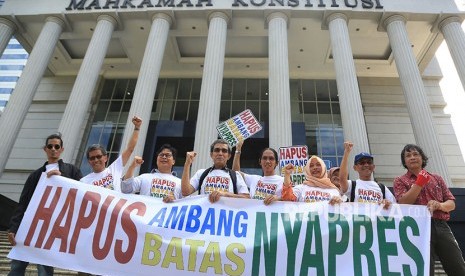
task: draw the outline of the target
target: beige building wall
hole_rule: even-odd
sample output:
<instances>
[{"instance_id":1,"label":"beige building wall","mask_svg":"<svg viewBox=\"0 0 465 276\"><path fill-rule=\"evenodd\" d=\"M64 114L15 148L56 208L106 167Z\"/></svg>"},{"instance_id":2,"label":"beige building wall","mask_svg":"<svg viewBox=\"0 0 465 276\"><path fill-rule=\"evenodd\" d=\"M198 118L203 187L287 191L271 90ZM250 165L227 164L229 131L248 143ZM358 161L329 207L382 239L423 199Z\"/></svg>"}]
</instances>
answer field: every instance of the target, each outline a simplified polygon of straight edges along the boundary
<instances>
[{"instance_id":1,"label":"beige building wall","mask_svg":"<svg viewBox=\"0 0 465 276\"><path fill-rule=\"evenodd\" d=\"M415 143L414 135L399 79L393 78L359 78L362 102L364 111L371 153L374 154L376 167L375 178L391 187L394 177L406 172L401 163L400 153L404 145L408 143ZM452 187L465 187L465 173L463 169L465 165L451 120L451 115L444 112L446 105L439 84L440 78L431 75L423 80L433 114L435 129L438 133L441 144L453 182ZM427 155L429 149L424 149Z\"/></svg>"},{"instance_id":2,"label":"beige building wall","mask_svg":"<svg viewBox=\"0 0 465 276\"><path fill-rule=\"evenodd\" d=\"M7 163L5 171L3 175L0 179L1 190L2 194L18 202L24 184L29 174L41 166L46 161L46 157L43 148L45 141L44 139L49 135L56 132L62 117L73 85L76 77L44 77L41 82L38 88L26 118L22 126ZM66 147L66 141L64 141L64 147Z\"/></svg>"}]
</instances>

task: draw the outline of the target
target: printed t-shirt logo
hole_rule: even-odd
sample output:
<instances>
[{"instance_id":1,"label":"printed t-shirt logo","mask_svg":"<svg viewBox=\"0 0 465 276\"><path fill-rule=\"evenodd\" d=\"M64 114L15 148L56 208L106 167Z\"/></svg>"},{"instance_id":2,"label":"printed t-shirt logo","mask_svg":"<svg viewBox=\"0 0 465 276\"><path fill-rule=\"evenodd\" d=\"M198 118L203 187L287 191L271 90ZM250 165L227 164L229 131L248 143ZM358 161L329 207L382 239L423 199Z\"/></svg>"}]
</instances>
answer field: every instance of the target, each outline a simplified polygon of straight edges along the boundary
<instances>
[{"instance_id":1,"label":"printed t-shirt logo","mask_svg":"<svg viewBox=\"0 0 465 276\"><path fill-rule=\"evenodd\" d=\"M112 174L108 174L108 175L101 179L93 181L92 184L95 186L103 187L112 190L114 190L114 180Z\"/></svg>"},{"instance_id":2,"label":"printed t-shirt logo","mask_svg":"<svg viewBox=\"0 0 465 276\"><path fill-rule=\"evenodd\" d=\"M366 203L378 203L382 198L382 193L377 191L362 189L358 189L358 197L357 202Z\"/></svg>"},{"instance_id":3,"label":"printed t-shirt logo","mask_svg":"<svg viewBox=\"0 0 465 276\"><path fill-rule=\"evenodd\" d=\"M254 196L251 198L256 199L262 200L264 199L269 195L275 195L276 193L277 188L277 184L264 183L260 180L259 180L256 187Z\"/></svg>"},{"instance_id":4,"label":"printed t-shirt logo","mask_svg":"<svg viewBox=\"0 0 465 276\"><path fill-rule=\"evenodd\" d=\"M313 202L330 201L331 197L331 194L327 192L317 191L306 191L304 197L304 202L311 203Z\"/></svg>"},{"instance_id":5,"label":"printed t-shirt logo","mask_svg":"<svg viewBox=\"0 0 465 276\"><path fill-rule=\"evenodd\" d=\"M176 184L174 181L167 180L163 179L153 178L152 180L151 187L151 191L150 195L153 197L163 198L169 195L174 195L174 191Z\"/></svg>"},{"instance_id":6,"label":"printed t-shirt logo","mask_svg":"<svg viewBox=\"0 0 465 276\"><path fill-rule=\"evenodd\" d=\"M229 191L230 178L228 177L214 176L207 176L204 181L204 192L205 194L209 194L214 191L227 192Z\"/></svg>"}]
</instances>

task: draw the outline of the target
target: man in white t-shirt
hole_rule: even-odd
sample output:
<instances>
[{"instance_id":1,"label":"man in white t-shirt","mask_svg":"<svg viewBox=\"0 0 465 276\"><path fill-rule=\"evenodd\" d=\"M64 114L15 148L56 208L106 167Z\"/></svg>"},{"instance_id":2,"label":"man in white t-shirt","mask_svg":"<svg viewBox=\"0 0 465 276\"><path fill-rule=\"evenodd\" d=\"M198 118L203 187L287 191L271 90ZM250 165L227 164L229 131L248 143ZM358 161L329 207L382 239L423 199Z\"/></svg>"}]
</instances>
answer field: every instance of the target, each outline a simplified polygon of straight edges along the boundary
<instances>
[{"instance_id":1,"label":"man in white t-shirt","mask_svg":"<svg viewBox=\"0 0 465 276\"><path fill-rule=\"evenodd\" d=\"M250 198L248 189L240 173L230 170L227 166L227 162L231 156L231 149L226 141L222 139L217 139L212 144L210 148L210 155L214 163L212 167L208 169L202 169L197 171L191 179L190 176L190 167L197 153L192 151L186 153L186 159L181 182L182 184L182 192L183 196L187 196L199 190L201 194L209 194L209 198L212 203L218 201L221 196L240 198ZM235 186L233 182L232 174L235 174L236 181ZM204 176L203 181L200 181L203 175ZM208 170L205 174L203 173Z\"/></svg>"},{"instance_id":2,"label":"man in white t-shirt","mask_svg":"<svg viewBox=\"0 0 465 276\"><path fill-rule=\"evenodd\" d=\"M139 192L139 194L158 198L162 198L164 202L170 202L182 198L181 189L181 179L173 175L172 169L175 163L177 152L175 148L168 144L163 144L156 153L156 169L149 173L145 173L133 178L133 173L135 168L143 163L142 157L136 156L133 162L127 171L121 184L121 189L123 193L130 193Z\"/></svg>"},{"instance_id":3,"label":"man in white t-shirt","mask_svg":"<svg viewBox=\"0 0 465 276\"><path fill-rule=\"evenodd\" d=\"M340 184L341 193L346 195L351 202L368 203L375 203L384 205L384 209L388 209L392 203L396 203L396 199L392 193L387 187L372 180L372 174L375 168L374 159L371 154L364 152L357 154L354 159L354 164L353 166L354 170L358 172L359 178L355 182L348 180L348 157L353 147L352 142L344 142L344 153L340 169Z\"/></svg>"},{"instance_id":4,"label":"man in white t-shirt","mask_svg":"<svg viewBox=\"0 0 465 276\"><path fill-rule=\"evenodd\" d=\"M81 182L110 189L112 190L121 191L121 183L124 167L132 154L137 143L140 128L142 121L139 117L135 116L131 119L134 125L134 129L130 140L126 148L116 160L106 168L106 164L108 160L108 156L106 150L102 145L96 144L89 147L87 151L87 158L93 172L80 179Z\"/></svg>"}]
</instances>

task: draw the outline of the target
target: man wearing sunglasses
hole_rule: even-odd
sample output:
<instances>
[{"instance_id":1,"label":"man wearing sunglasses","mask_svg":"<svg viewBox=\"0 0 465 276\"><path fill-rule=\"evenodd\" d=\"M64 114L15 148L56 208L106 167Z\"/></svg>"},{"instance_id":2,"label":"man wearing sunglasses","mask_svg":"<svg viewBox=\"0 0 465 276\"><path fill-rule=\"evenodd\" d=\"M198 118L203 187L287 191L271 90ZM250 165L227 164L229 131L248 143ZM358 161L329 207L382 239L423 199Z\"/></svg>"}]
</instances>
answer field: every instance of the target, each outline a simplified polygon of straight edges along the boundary
<instances>
[{"instance_id":1,"label":"man wearing sunglasses","mask_svg":"<svg viewBox=\"0 0 465 276\"><path fill-rule=\"evenodd\" d=\"M349 199L352 202L373 203L382 204L385 209L389 208L391 204L396 202L396 199L390 190L382 184L371 180L372 174L375 169L374 159L371 154L364 152L357 154L354 159L353 169L358 172L359 178L355 181L348 180L348 157L353 147L352 142L344 142L344 153L340 168L339 178L340 176L340 187L341 193L346 195Z\"/></svg>"},{"instance_id":2,"label":"man wearing sunglasses","mask_svg":"<svg viewBox=\"0 0 465 276\"><path fill-rule=\"evenodd\" d=\"M231 169L227 168L227 162L231 156L231 149L226 141L222 139L216 139L210 147L210 155L213 161L213 166L207 169L202 169L197 171L191 179L190 176L190 167L197 153L193 152L187 152L181 183L182 183L182 195L187 196L197 191L201 194L209 194L210 202L214 203L222 196L238 198L250 198L248 189L240 173L232 171Z\"/></svg>"},{"instance_id":3,"label":"man wearing sunglasses","mask_svg":"<svg viewBox=\"0 0 465 276\"><path fill-rule=\"evenodd\" d=\"M134 126L134 130L126 148L118 158L111 164L107 168L106 166L108 159L108 155L106 150L102 145L96 144L92 145L88 148L86 153L89 165L91 166L93 172L83 177L80 181L91 185L98 186L121 192L121 181L123 174L124 167L133 152L138 140L140 127L142 123L141 118L135 116L131 119Z\"/></svg>"},{"instance_id":4,"label":"man wearing sunglasses","mask_svg":"<svg viewBox=\"0 0 465 276\"><path fill-rule=\"evenodd\" d=\"M47 172L47 177L54 175L61 175L61 176L73 179L78 180L82 177L82 173L78 168L71 164L65 163L60 159L60 156L63 151L63 142L60 133L47 136L43 149L47 157L47 160L42 167L31 173L26 181L21 194L18 206L11 220L8 236L8 240L12 246L16 246L15 236L30 201L43 172ZM7 275L24 275L28 262L17 260L11 260L11 272ZM38 275L53 275L54 269L48 266L38 264L37 267L38 271Z\"/></svg>"}]
</instances>

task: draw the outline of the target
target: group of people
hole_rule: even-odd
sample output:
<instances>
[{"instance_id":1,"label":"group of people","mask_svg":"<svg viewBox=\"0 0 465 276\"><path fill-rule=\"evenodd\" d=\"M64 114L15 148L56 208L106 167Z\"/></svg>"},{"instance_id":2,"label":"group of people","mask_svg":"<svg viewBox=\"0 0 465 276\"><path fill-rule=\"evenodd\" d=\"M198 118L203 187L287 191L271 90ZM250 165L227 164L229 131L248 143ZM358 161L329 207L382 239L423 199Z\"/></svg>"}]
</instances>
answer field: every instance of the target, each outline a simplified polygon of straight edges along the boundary
<instances>
[{"instance_id":1,"label":"group of people","mask_svg":"<svg viewBox=\"0 0 465 276\"><path fill-rule=\"evenodd\" d=\"M291 184L291 175L294 171L294 166L290 163L283 168L284 177L276 174L278 163L278 153L273 148L266 148L261 151L259 161L263 175L253 175L242 172L240 166L240 159L243 142L238 143L235 150L232 169L227 167L227 161L232 157L232 149L224 139L215 140L210 147L210 156L213 162L211 167L199 170L191 176L190 168L197 154L195 151L187 152L182 177L176 177L172 171L177 155L177 150L167 143L156 151L156 169L135 177L133 171L145 161L140 157L136 156L124 174L124 168L135 148L142 120L135 116L132 120L134 127L132 136L126 148L118 158L106 168L108 157L105 148L99 145L92 145L85 153L93 172L84 177L74 165L65 163L59 158L63 150L63 142L60 135L55 134L47 137L44 149L47 156L47 162L29 176L22 192L17 210L12 218L8 237L10 242L14 247L16 233L42 172L46 172L48 176L59 175L124 193L133 193L160 198L167 203L195 193L208 194L211 203L217 202L221 197L248 198L264 201L265 206L277 201L326 202L333 205L348 202L372 203L381 204L386 210L394 203L426 205L432 214L431 231L431 263L430 275L434 274L434 255L439 256L447 275L465 275L465 263L455 238L446 222L455 208L455 199L441 176L425 171L428 159L420 147L412 144L406 145L401 153L401 162L408 172L394 179L394 194L385 186L372 180L372 176L375 169L374 158L370 153L361 152L355 156L353 166L359 177L357 180L348 180L349 168L349 156L354 145L350 142L344 142L344 153L340 167L332 168L328 171L323 160L315 155L310 157L304 169L305 181L300 185ZM27 262L12 259L10 275L24 275ZM39 275L53 275L53 267L38 265Z\"/></svg>"},{"instance_id":2,"label":"group of people","mask_svg":"<svg viewBox=\"0 0 465 276\"><path fill-rule=\"evenodd\" d=\"M134 130L126 148L122 153L112 164L107 167L108 155L106 150L103 146L96 144L89 147L86 152L86 156L89 163L92 168L92 172L84 177L80 169L71 164L63 162L60 156L64 150L62 137L60 133L56 133L48 136L43 147L47 160L44 165L30 174L26 181L21 194L17 208L11 219L8 235L8 240L12 246L16 246L16 241L15 236L18 229L41 176L45 172L49 178L54 175L59 175L85 183L110 189L119 191L121 186L121 179L123 175L124 167L132 154L137 143L140 128L142 121L139 117L133 116L132 121L134 126ZM11 276L24 275L29 262L13 259L11 262L11 269L8 275ZM38 275L53 275L54 271L53 267L37 264ZM86 275L84 272L79 274Z\"/></svg>"}]
</instances>

